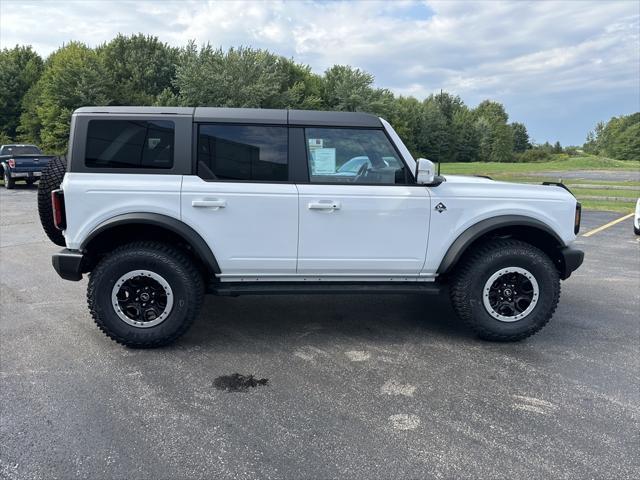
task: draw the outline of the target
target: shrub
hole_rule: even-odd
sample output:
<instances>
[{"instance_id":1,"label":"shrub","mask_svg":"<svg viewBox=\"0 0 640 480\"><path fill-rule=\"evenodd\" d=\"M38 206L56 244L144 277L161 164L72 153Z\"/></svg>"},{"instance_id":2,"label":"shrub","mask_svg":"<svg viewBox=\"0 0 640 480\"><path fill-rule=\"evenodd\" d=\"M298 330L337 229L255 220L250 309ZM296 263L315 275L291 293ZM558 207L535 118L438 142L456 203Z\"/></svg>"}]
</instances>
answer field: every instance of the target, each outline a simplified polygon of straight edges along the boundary
<instances>
[{"instance_id":1,"label":"shrub","mask_svg":"<svg viewBox=\"0 0 640 480\"><path fill-rule=\"evenodd\" d=\"M551 155L547 152L541 149L528 149L521 153L514 154L514 162L520 163L539 162L546 161L550 159Z\"/></svg>"},{"instance_id":2,"label":"shrub","mask_svg":"<svg viewBox=\"0 0 640 480\"><path fill-rule=\"evenodd\" d=\"M565 153L570 156L575 156L581 153L583 153L577 148L579 147L572 146L568 146L570 147L565 147L564 150Z\"/></svg>"},{"instance_id":3,"label":"shrub","mask_svg":"<svg viewBox=\"0 0 640 480\"><path fill-rule=\"evenodd\" d=\"M0 131L0 145L13 143L12 139L5 133Z\"/></svg>"}]
</instances>

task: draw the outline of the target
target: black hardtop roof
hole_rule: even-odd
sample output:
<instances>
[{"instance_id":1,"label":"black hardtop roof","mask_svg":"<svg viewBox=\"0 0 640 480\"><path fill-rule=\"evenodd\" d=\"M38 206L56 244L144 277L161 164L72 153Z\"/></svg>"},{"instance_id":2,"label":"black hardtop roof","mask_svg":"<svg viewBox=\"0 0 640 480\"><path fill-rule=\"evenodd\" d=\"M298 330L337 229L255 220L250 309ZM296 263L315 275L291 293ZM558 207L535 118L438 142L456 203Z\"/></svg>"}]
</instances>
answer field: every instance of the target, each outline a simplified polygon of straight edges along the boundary
<instances>
[{"instance_id":1,"label":"black hardtop roof","mask_svg":"<svg viewBox=\"0 0 640 480\"><path fill-rule=\"evenodd\" d=\"M140 115L171 115L192 116L195 122L216 122L239 123L311 126L329 126L362 127L369 128L382 126L379 118L372 114L361 112L316 111L304 110L241 108L195 107L152 107L130 106L97 106L95 107L83 107L76 110L73 114L95 114Z\"/></svg>"}]
</instances>

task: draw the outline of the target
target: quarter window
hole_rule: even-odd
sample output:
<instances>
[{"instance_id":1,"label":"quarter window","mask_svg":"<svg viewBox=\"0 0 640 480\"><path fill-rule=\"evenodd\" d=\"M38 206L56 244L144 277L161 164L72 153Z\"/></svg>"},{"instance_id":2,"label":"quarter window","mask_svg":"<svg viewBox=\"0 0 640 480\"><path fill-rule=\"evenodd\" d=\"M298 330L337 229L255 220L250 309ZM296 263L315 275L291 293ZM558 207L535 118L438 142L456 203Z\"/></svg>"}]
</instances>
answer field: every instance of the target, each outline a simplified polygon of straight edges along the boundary
<instances>
[{"instance_id":1,"label":"quarter window","mask_svg":"<svg viewBox=\"0 0 640 480\"><path fill-rule=\"evenodd\" d=\"M85 159L86 166L92 168L111 168L126 169L130 168L147 169L172 169L174 156L175 122L167 121L133 120L91 120L88 125Z\"/></svg>"},{"instance_id":2,"label":"quarter window","mask_svg":"<svg viewBox=\"0 0 640 480\"><path fill-rule=\"evenodd\" d=\"M283 182L288 180L288 150L287 127L270 126L204 124L199 126L198 145L198 159L197 172L200 177L207 180Z\"/></svg>"},{"instance_id":3,"label":"quarter window","mask_svg":"<svg viewBox=\"0 0 640 480\"><path fill-rule=\"evenodd\" d=\"M406 184L406 178L405 167L398 154L382 130L341 128L306 128L307 151L310 179L311 183L352 183L375 184Z\"/></svg>"}]
</instances>

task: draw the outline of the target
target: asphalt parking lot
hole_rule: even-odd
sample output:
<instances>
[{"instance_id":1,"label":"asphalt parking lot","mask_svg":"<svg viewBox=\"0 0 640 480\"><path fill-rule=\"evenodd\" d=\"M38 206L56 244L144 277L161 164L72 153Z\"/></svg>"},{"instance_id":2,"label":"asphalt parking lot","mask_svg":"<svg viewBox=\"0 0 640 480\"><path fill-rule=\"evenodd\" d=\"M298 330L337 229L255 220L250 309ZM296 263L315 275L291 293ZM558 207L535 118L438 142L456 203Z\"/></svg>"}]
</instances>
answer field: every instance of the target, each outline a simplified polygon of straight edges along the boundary
<instances>
[{"instance_id":1,"label":"asphalt parking lot","mask_svg":"<svg viewBox=\"0 0 640 480\"><path fill-rule=\"evenodd\" d=\"M85 302L86 282L63 282L51 268L50 255L59 248L47 241L37 218L34 189L0 190L0 479L60 478L125 479L250 478L598 478L640 478L640 246L629 219L577 242L586 250L586 263L564 284L559 308L552 322L533 338L514 345L479 342L458 324L446 298L413 296L350 296L208 297L198 322L175 346L154 350L130 350L111 342L92 324ZM213 387L215 378L235 373L250 374L269 382L243 392L224 392ZM582 233L622 216L616 213L585 212Z\"/></svg>"}]
</instances>

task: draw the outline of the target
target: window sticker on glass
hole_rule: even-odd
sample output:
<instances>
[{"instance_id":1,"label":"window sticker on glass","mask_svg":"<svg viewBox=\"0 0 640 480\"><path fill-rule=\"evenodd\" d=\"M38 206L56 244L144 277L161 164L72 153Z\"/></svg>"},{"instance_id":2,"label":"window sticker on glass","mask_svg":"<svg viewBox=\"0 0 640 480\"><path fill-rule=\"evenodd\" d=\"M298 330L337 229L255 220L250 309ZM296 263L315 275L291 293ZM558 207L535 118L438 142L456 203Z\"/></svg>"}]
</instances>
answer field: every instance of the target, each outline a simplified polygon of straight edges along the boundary
<instances>
[{"instance_id":1,"label":"window sticker on glass","mask_svg":"<svg viewBox=\"0 0 640 480\"><path fill-rule=\"evenodd\" d=\"M308 138L309 150L313 152L314 149L323 148L323 139L314 139L310 138L309 140Z\"/></svg>"},{"instance_id":2,"label":"window sticker on glass","mask_svg":"<svg viewBox=\"0 0 640 480\"><path fill-rule=\"evenodd\" d=\"M334 174L336 171L336 148L316 148L310 151L312 159L312 175L321 175Z\"/></svg>"}]
</instances>

